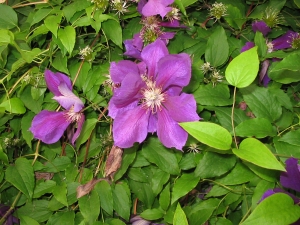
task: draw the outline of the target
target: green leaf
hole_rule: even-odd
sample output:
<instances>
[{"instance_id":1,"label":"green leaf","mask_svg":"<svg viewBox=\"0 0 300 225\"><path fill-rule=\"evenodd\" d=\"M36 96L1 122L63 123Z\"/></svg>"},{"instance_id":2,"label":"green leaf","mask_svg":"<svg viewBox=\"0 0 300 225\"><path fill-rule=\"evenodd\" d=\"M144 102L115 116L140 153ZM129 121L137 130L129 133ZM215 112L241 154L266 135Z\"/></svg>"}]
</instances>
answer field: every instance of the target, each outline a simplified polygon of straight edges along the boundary
<instances>
[{"instance_id":1,"label":"green leaf","mask_svg":"<svg viewBox=\"0 0 300 225\"><path fill-rule=\"evenodd\" d=\"M258 53L259 57L265 57L265 56L267 52L268 48L266 44L266 41L262 33L260 32L256 32L255 35L254 41L256 46L258 47Z\"/></svg>"},{"instance_id":2,"label":"green leaf","mask_svg":"<svg viewBox=\"0 0 300 225\"><path fill-rule=\"evenodd\" d=\"M208 122L187 122L183 123L178 124L191 135L199 141L207 145L220 150L226 150L230 149L232 141L232 138L230 133L224 128L217 124L212 123Z\"/></svg>"},{"instance_id":3,"label":"green leaf","mask_svg":"<svg viewBox=\"0 0 300 225\"><path fill-rule=\"evenodd\" d=\"M276 147L276 152L280 155L285 155L287 157L293 157L300 158L300 155L299 146L295 145L291 145L291 144L285 142L279 141L275 139L274 141L275 149Z\"/></svg>"},{"instance_id":4,"label":"green leaf","mask_svg":"<svg viewBox=\"0 0 300 225\"><path fill-rule=\"evenodd\" d=\"M227 37L225 31L222 27L223 26L217 26L217 27L212 35L208 38L207 45L205 52L205 58L206 62L209 62L213 67L217 67L220 66L225 63L228 57L229 53L229 46L227 41Z\"/></svg>"},{"instance_id":5,"label":"green leaf","mask_svg":"<svg viewBox=\"0 0 300 225\"><path fill-rule=\"evenodd\" d=\"M270 196L265 199L259 204L245 221L240 224L243 225L250 225L265 224L280 225L291 224L299 219L300 211L300 206L294 205L294 201L289 195L281 193L277 193Z\"/></svg>"},{"instance_id":6,"label":"green leaf","mask_svg":"<svg viewBox=\"0 0 300 225\"><path fill-rule=\"evenodd\" d=\"M289 132L284 135L280 138L277 140L279 141L288 143L292 145L300 146L300 130L298 129L299 130L291 131Z\"/></svg>"},{"instance_id":7,"label":"green leaf","mask_svg":"<svg viewBox=\"0 0 300 225\"><path fill-rule=\"evenodd\" d=\"M157 195L160 193L163 188L163 185L169 180L170 176L170 174L163 171L158 168L154 168L156 169L153 169L153 175L151 181L151 186L154 194Z\"/></svg>"},{"instance_id":8,"label":"green leaf","mask_svg":"<svg viewBox=\"0 0 300 225\"><path fill-rule=\"evenodd\" d=\"M75 29L71 26L67 26L64 28L60 28L58 31L58 37L62 43L63 45L69 53L70 54L72 53L75 43L76 34Z\"/></svg>"},{"instance_id":9,"label":"green leaf","mask_svg":"<svg viewBox=\"0 0 300 225\"><path fill-rule=\"evenodd\" d=\"M259 204L261 199L263 195L267 190L272 189L275 187L275 183L273 182L269 182L264 180L260 180L262 181L259 181L254 190L254 192L252 198L252 210Z\"/></svg>"},{"instance_id":10,"label":"green leaf","mask_svg":"<svg viewBox=\"0 0 300 225\"><path fill-rule=\"evenodd\" d=\"M183 173L181 177L177 179L172 191L172 196L171 205L181 197L185 195L189 192L194 188L195 188L198 183L200 179L200 177L196 177L194 173Z\"/></svg>"},{"instance_id":11,"label":"green leaf","mask_svg":"<svg viewBox=\"0 0 300 225\"><path fill-rule=\"evenodd\" d=\"M128 171L128 177L133 180L141 182L148 182L148 178L147 178L146 174L144 174L141 168L130 168Z\"/></svg>"},{"instance_id":12,"label":"green leaf","mask_svg":"<svg viewBox=\"0 0 300 225\"><path fill-rule=\"evenodd\" d=\"M66 74L70 74L70 73L67 67L67 57L63 57L62 53L59 51L60 52L56 52L58 53L54 55L56 56L54 59L52 65L55 69L62 72Z\"/></svg>"},{"instance_id":13,"label":"green leaf","mask_svg":"<svg viewBox=\"0 0 300 225\"><path fill-rule=\"evenodd\" d=\"M236 162L236 158L234 155L224 154L220 154L212 152L206 152L203 157L200 161L195 170L195 174L197 177L206 178L210 178L220 176L231 170L234 166ZM215 166L210 166L213 165Z\"/></svg>"},{"instance_id":14,"label":"green leaf","mask_svg":"<svg viewBox=\"0 0 300 225\"><path fill-rule=\"evenodd\" d=\"M74 225L75 223L74 224L75 215L74 211L66 211L62 212L58 212L52 215L49 219L47 223L47 225L55 225L59 224L70 225Z\"/></svg>"},{"instance_id":15,"label":"green leaf","mask_svg":"<svg viewBox=\"0 0 300 225\"><path fill-rule=\"evenodd\" d=\"M246 137L250 137L254 136L257 138L263 138L269 136L274 136L276 135L276 131L274 130L270 121L264 118L252 118L254 119L247 120L241 123L235 128L236 134L237 136Z\"/></svg>"},{"instance_id":16,"label":"green leaf","mask_svg":"<svg viewBox=\"0 0 300 225\"><path fill-rule=\"evenodd\" d=\"M13 45L14 43L14 35L11 31L7 30L0 30L0 37L1 35L0 45L6 44L4 45L11 44ZM0 4L0 8L2 5L4 4Z\"/></svg>"},{"instance_id":17,"label":"green leaf","mask_svg":"<svg viewBox=\"0 0 300 225\"><path fill-rule=\"evenodd\" d=\"M25 225L39 225L39 223L35 220L30 217L23 215L21 216L19 216L20 222L20 224Z\"/></svg>"},{"instance_id":18,"label":"green leaf","mask_svg":"<svg viewBox=\"0 0 300 225\"><path fill-rule=\"evenodd\" d=\"M31 199L33 195L34 183L34 173L33 168L31 164L27 159L23 158L19 158L15 161L15 165L10 165L7 169L5 173L6 180L16 187L18 189L29 199Z\"/></svg>"},{"instance_id":19,"label":"green leaf","mask_svg":"<svg viewBox=\"0 0 300 225\"><path fill-rule=\"evenodd\" d=\"M0 144L0 161L3 161L7 166L9 163L7 154L3 152L2 146Z\"/></svg>"},{"instance_id":20,"label":"green leaf","mask_svg":"<svg viewBox=\"0 0 300 225\"><path fill-rule=\"evenodd\" d=\"M47 193L52 193L53 189L56 185L56 182L51 180L47 180L45 181L43 183L43 181L37 184L34 190L33 198L38 198Z\"/></svg>"},{"instance_id":21,"label":"green leaf","mask_svg":"<svg viewBox=\"0 0 300 225\"><path fill-rule=\"evenodd\" d=\"M159 204L162 209L166 211L168 208L170 204L170 184L168 183L162 191L159 198Z\"/></svg>"},{"instance_id":22,"label":"green leaf","mask_svg":"<svg viewBox=\"0 0 300 225\"><path fill-rule=\"evenodd\" d=\"M22 114L24 114L26 112L26 108L24 106L23 102L18 98L12 98L10 99L5 101L0 104L0 108L1 107L5 108L5 110L11 113Z\"/></svg>"},{"instance_id":23,"label":"green leaf","mask_svg":"<svg viewBox=\"0 0 300 225\"><path fill-rule=\"evenodd\" d=\"M300 0L294 0L294 3L298 6L296 7L300 8Z\"/></svg>"},{"instance_id":24,"label":"green leaf","mask_svg":"<svg viewBox=\"0 0 300 225\"><path fill-rule=\"evenodd\" d=\"M272 153L263 143L256 139L252 138L245 138L241 143L239 149L234 149L232 150L234 154L235 154L240 158L263 168L285 171L285 169Z\"/></svg>"},{"instance_id":25,"label":"green leaf","mask_svg":"<svg viewBox=\"0 0 300 225\"><path fill-rule=\"evenodd\" d=\"M44 21L44 23L47 28L48 29L52 32L55 37L57 37L57 32L59 25L60 21L61 23L62 16L60 15L51 15L47 17Z\"/></svg>"},{"instance_id":26,"label":"green leaf","mask_svg":"<svg viewBox=\"0 0 300 225\"><path fill-rule=\"evenodd\" d=\"M176 208L173 220L173 225L188 225L188 222L185 214L180 205L180 203L178 203Z\"/></svg>"},{"instance_id":27,"label":"green leaf","mask_svg":"<svg viewBox=\"0 0 300 225\"><path fill-rule=\"evenodd\" d=\"M227 9L226 16L224 18L229 25L237 29L242 29L242 25L246 22L245 16L243 16L241 10L237 7L230 4L231 5L227 5Z\"/></svg>"},{"instance_id":28,"label":"green leaf","mask_svg":"<svg viewBox=\"0 0 300 225\"><path fill-rule=\"evenodd\" d=\"M86 223L87 224L93 224L97 219L100 213L100 202L99 197L97 192L93 190L93 191L90 192L90 195L86 195L78 199L79 207L80 211L83 216Z\"/></svg>"},{"instance_id":29,"label":"green leaf","mask_svg":"<svg viewBox=\"0 0 300 225\"><path fill-rule=\"evenodd\" d=\"M119 215L120 216L127 221L129 220L131 206L130 195L130 191L126 183L120 183L116 184L114 189L113 192L113 203L114 209Z\"/></svg>"},{"instance_id":30,"label":"green leaf","mask_svg":"<svg viewBox=\"0 0 300 225\"><path fill-rule=\"evenodd\" d=\"M207 85L200 85L198 89L194 92L195 99L197 103L201 105L218 106L225 106L230 105L232 104L232 100L230 98L230 93L229 89L227 85L219 84L214 87L211 83Z\"/></svg>"},{"instance_id":31,"label":"green leaf","mask_svg":"<svg viewBox=\"0 0 300 225\"><path fill-rule=\"evenodd\" d=\"M231 61L227 67L225 72L225 76L229 84L239 88L243 88L249 86L255 79L258 73L259 67L259 61L257 53L257 47L254 47L249 50L242 53Z\"/></svg>"},{"instance_id":32,"label":"green leaf","mask_svg":"<svg viewBox=\"0 0 300 225\"><path fill-rule=\"evenodd\" d=\"M95 185L94 190L97 191L100 198L101 208L103 208L109 215L113 215L113 199L112 190L110 185L107 181L103 180L104 181L101 181Z\"/></svg>"},{"instance_id":33,"label":"green leaf","mask_svg":"<svg viewBox=\"0 0 300 225\"><path fill-rule=\"evenodd\" d=\"M114 20L107 20L102 23L102 29L104 32L104 33L108 39L113 41L116 45L122 49L123 49L122 42L122 29L119 23L120 22L118 22Z\"/></svg>"},{"instance_id":34,"label":"green leaf","mask_svg":"<svg viewBox=\"0 0 300 225\"><path fill-rule=\"evenodd\" d=\"M258 166L254 164L248 162L244 162L244 164L248 166L248 168L258 176L267 181L273 182L277 181L279 173L279 171L275 170L266 169Z\"/></svg>"},{"instance_id":35,"label":"green leaf","mask_svg":"<svg viewBox=\"0 0 300 225\"><path fill-rule=\"evenodd\" d=\"M175 3L183 14L184 15L186 16L187 15L186 12L185 7L183 5L183 0L175 0Z\"/></svg>"},{"instance_id":36,"label":"green leaf","mask_svg":"<svg viewBox=\"0 0 300 225\"><path fill-rule=\"evenodd\" d=\"M84 123L80 134L77 140L76 141L76 148L79 148L81 144L82 144L87 141L95 127L98 121L96 118L92 118L90 119L86 119Z\"/></svg>"},{"instance_id":37,"label":"green leaf","mask_svg":"<svg viewBox=\"0 0 300 225\"><path fill-rule=\"evenodd\" d=\"M148 209L144 211L140 214L141 217L147 220L156 220L162 218L164 214L164 211L160 209L155 208L153 209Z\"/></svg>"},{"instance_id":38,"label":"green leaf","mask_svg":"<svg viewBox=\"0 0 300 225\"><path fill-rule=\"evenodd\" d=\"M138 145L134 145L134 146L128 149L125 149L123 153L122 163L121 166L115 174L114 176L114 180L118 180L124 175L128 168L130 164L132 164L136 156L136 152L138 147Z\"/></svg>"},{"instance_id":39,"label":"green leaf","mask_svg":"<svg viewBox=\"0 0 300 225\"><path fill-rule=\"evenodd\" d=\"M275 96L267 89L262 87L252 86L250 86L250 87L239 90L242 92L244 100L249 107L257 118L265 118L272 122L276 120L281 116L282 110L281 106L279 102Z\"/></svg>"},{"instance_id":40,"label":"green leaf","mask_svg":"<svg viewBox=\"0 0 300 225\"><path fill-rule=\"evenodd\" d=\"M45 221L49 219L49 218L53 213L48 208L49 201L47 200L35 200L31 201L28 201L25 205L20 208L19 207L17 212L18 216L27 216L35 220L40 223Z\"/></svg>"},{"instance_id":41,"label":"green leaf","mask_svg":"<svg viewBox=\"0 0 300 225\"><path fill-rule=\"evenodd\" d=\"M68 206L67 197L67 188L66 183L61 183L60 185L56 185L53 189L53 194L57 201L63 204L63 205Z\"/></svg>"},{"instance_id":42,"label":"green leaf","mask_svg":"<svg viewBox=\"0 0 300 225\"><path fill-rule=\"evenodd\" d=\"M71 163L70 158L69 158L65 156L55 158L52 162L48 162L45 164L45 168L44 171L47 172L56 172L54 173L65 170L70 164Z\"/></svg>"},{"instance_id":43,"label":"green leaf","mask_svg":"<svg viewBox=\"0 0 300 225\"><path fill-rule=\"evenodd\" d=\"M168 149L163 146L157 138L149 138L147 142L143 145L142 150L143 156L150 162L155 164L162 170L170 174L175 174L173 175L179 174L180 170L178 164L177 159L174 153L172 152L173 150Z\"/></svg>"},{"instance_id":44,"label":"green leaf","mask_svg":"<svg viewBox=\"0 0 300 225\"><path fill-rule=\"evenodd\" d=\"M134 193L137 198L144 204L146 208L151 208L156 195L154 195L152 188L150 184L151 183L145 183L139 182L132 180L129 181L130 188L132 193Z\"/></svg>"},{"instance_id":45,"label":"green leaf","mask_svg":"<svg viewBox=\"0 0 300 225\"><path fill-rule=\"evenodd\" d=\"M31 142L33 138L33 134L29 131L30 125L31 127L32 120L35 115L35 114L29 111L29 112L25 114L22 118L21 122L21 126L22 130L21 129L22 135L27 144L30 148L32 147Z\"/></svg>"},{"instance_id":46,"label":"green leaf","mask_svg":"<svg viewBox=\"0 0 300 225\"><path fill-rule=\"evenodd\" d=\"M0 29L11 29L17 26L18 22L18 18L16 12L9 6L5 4L0 4ZM2 36L1 37L2 39Z\"/></svg>"},{"instance_id":47,"label":"green leaf","mask_svg":"<svg viewBox=\"0 0 300 225\"><path fill-rule=\"evenodd\" d=\"M280 83L287 84L294 82L300 81L299 73L300 69L300 65L298 62L300 55L295 53L296 54L291 54L284 58L282 61L273 63L269 70L268 75L271 79L276 81Z\"/></svg>"}]
</instances>

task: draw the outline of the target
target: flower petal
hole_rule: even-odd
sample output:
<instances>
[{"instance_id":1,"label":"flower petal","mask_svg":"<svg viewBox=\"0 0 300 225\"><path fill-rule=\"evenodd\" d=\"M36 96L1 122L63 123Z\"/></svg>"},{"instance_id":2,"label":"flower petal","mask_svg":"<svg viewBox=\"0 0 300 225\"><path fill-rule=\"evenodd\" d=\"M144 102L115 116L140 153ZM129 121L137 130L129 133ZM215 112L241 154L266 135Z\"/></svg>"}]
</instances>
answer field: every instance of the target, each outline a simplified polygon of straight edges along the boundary
<instances>
[{"instance_id":1,"label":"flower petal","mask_svg":"<svg viewBox=\"0 0 300 225\"><path fill-rule=\"evenodd\" d=\"M61 96L57 96L53 97L61 106L68 110L73 106L74 106L74 112L79 112L84 106L84 105L80 98L75 95L67 86L65 83L61 83L58 87L58 89L61 94Z\"/></svg>"},{"instance_id":2,"label":"flower petal","mask_svg":"<svg viewBox=\"0 0 300 225\"><path fill-rule=\"evenodd\" d=\"M142 9L142 15L147 16L151 16L158 15L158 14L163 18L166 14L172 10L172 7L166 7L169 5L173 3L175 1L173 0L149 0L144 6Z\"/></svg>"},{"instance_id":3,"label":"flower petal","mask_svg":"<svg viewBox=\"0 0 300 225\"><path fill-rule=\"evenodd\" d=\"M265 36L271 31L272 31L270 27L268 27L266 23L263 21L257 21L253 23L252 24L252 29L254 32L259 31Z\"/></svg>"},{"instance_id":4,"label":"flower petal","mask_svg":"<svg viewBox=\"0 0 300 225\"><path fill-rule=\"evenodd\" d=\"M174 19L172 21L162 22L160 22L160 25L164 27L180 28L188 28L184 25L180 25L180 22L178 20Z\"/></svg>"},{"instance_id":5,"label":"flower petal","mask_svg":"<svg viewBox=\"0 0 300 225\"><path fill-rule=\"evenodd\" d=\"M246 42L246 43L242 48L240 52L243 52L248 50L254 47L256 45L252 42Z\"/></svg>"},{"instance_id":6,"label":"flower petal","mask_svg":"<svg viewBox=\"0 0 300 225\"><path fill-rule=\"evenodd\" d=\"M298 164L298 160L294 158L290 158L286 160L286 168L287 172L282 172L280 178L280 182L284 187L292 189L296 191L300 192L300 173Z\"/></svg>"},{"instance_id":7,"label":"flower petal","mask_svg":"<svg viewBox=\"0 0 300 225\"><path fill-rule=\"evenodd\" d=\"M299 35L297 34L299 33L291 31L287 31L286 34L283 35L278 38L277 38L272 41L274 51L275 50L279 50L287 48L291 48L291 43L293 39L294 34L295 35Z\"/></svg>"},{"instance_id":8,"label":"flower petal","mask_svg":"<svg viewBox=\"0 0 300 225\"><path fill-rule=\"evenodd\" d=\"M152 112L149 118L148 131L148 132L153 133L157 131L157 115L153 115Z\"/></svg>"},{"instance_id":9,"label":"flower petal","mask_svg":"<svg viewBox=\"0 0 300 225\"><path fill-rule=\"evenodd\" d=\"M148 132L147 133L148 122L150 113L146 113L145 109L141 107L136 107L136 108L129 110L117 115L113 123L113 134L114 144L119 147L122 148L127 148L132 147L135 142L139 142L140 143L144 141L146 137Z\"/></svg>"},{"instance_id":10,"label":"flower petal","mask_svg":"<svg viewBox=\"0 0 300 225\"><path fill-rule=\"evenodd\" d=\"M124 107L119 108L119 107L116 106L112 100L111 100L108 105L108 115L112 118L114 119L119 113L122 114L123 112L133 108L137 107L138 103L139 100L137 100L131 103Z\"/></svg>"},{"instance_id":11,"label":"flower petal","mask_svg":"<svg viewBox=\"0 0 300 225\"><path fill-rule=\"evenodd\" d=\"M157 126L157 133L158 137L164 146L168 147L169 148L174 147L179 150L182 150L182 148L185 144L187 140L188 135L187 132L182 129L178 124L178 123L171 118L168 111L164 108L161 109L161 110L157 112L158 119Z\"/></svg>"},{"instance_id":12,"label":"flower petal","mask_svg":"<svg viewBox=\"0 0 300 225\"><path fill-rule=\"evenodd\" d=\"M66 118L65 113L64 111L58 112L53 112L45 110L43 110L33 118L32 124L30 128L29 129L33 134L35 138L39 139L43 142L47 144L51 144L56 142L60 139L64 132L70 124L70 123Z\"/></svg>"},{"instance_id":13,"label":"flower petal","mask_svg":"<svg viewBox=\"0 0 300 225\"><path fill-rule=\"evenodd\" d=\"M85 119L85 118L84 114L81 114L81 116L79 120L77 122L77 127L76 131L73 136L71 142L73 146L75 144L75 142L79 136L81 132Z\"/></svg>"},{"instance_id":14,"label":"flower petal","mask_svg":"<svg viewBox=\"0 0 300 225\"><path fill-rule=\"evenodd\" d=\"M178 86L183 87L189 84L189 82L191 78L191 60L188 54L184 53L180 53L182 54L170 55L166 56L159 61L158 66L158 73L156 81L156 84L164 90L171 86Z\"/></svg>"},{"instance_id":15,"label":"flower petal","mask_svg":"<svg viewBox=\"0 0 300 225\"><path fill-rule=\"evenodd\" d=\"M142 51L141 56L143 60L146 64L148 68L148 76L150 77L154 77L157 72L157 64L160 59L169 54L168 50L166 46L162 40L157 39L156 41L146 46Z\"/></svg>"},{"instance_id":16,"label":"flower petal","mask_svg":"<svg viewBox=\"0 0 300 225\"><path fill-rule=\"evenodd\" d=\"M197 109L196 102L193 95L191 94L187 94L183 93L179 96L168 96L166 100L163 104L163 105L167 110L169 115L174 121L179 122L186 122L197 121L201 118L198 115L196 111Z\"/></svg>"},{"instance_id":17,"label":"flower petal","mask_svg":"<svg viewBox=\"0 0 300 225\"><path fill-rule=\"evenodd\" d=\"M110 75L113 82L117 84L117 83L121 83L122 81L126 76L126 75L130 73L137 74L137 76L139 76L138 69L137 65L133 62L128 60L123 60L116 63L117 62L112 62L110 66Z\"/></svg>"},{"instance_id":18,"label":"flower petal","mask_svg":"<svg viewBox=\"0 0 300 225\"><path fill-rule=\"evenodd\" d=\"M45 79L48 89L56 96L60 96L61 94L58 88L59 85L63 83L67 86L69 90L72 90L72 85L71 81L69 77L61 73L57 72L58 73L53 73L53 72L49 70L45 70Z\"/></svg>"}]
</instances>

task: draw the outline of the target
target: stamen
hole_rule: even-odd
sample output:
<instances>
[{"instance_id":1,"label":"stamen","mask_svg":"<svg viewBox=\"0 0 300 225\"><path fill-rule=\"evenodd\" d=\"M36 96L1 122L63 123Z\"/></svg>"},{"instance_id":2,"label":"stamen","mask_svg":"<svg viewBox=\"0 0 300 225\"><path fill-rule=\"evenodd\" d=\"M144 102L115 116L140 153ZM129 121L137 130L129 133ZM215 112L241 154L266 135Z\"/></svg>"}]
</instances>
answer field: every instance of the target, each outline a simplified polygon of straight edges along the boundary
<instances>
[{"instance_id":1,"label":"stamen","mask_svg":"<svg viewBox=\"0 0 300 225\"><path fill-rule=\"evenodd\" d=\"M64 114L69 122L73 122L71 123L79 121L82 115L82 113L80 112L74 112L74 106L73 106L68 110L70 111L68 111Z\"/></svg>"}]
</instances>

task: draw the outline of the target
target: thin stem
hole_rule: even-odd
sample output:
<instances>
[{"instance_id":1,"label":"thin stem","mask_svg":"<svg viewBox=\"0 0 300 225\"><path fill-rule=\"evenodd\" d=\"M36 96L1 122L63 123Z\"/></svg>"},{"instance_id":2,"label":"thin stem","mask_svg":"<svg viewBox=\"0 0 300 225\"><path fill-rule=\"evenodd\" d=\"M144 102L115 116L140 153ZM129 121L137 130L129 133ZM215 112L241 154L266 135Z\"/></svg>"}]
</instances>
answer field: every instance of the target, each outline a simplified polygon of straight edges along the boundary
<instances>
[{"instance_id":1,"label":"thin stem","mask_svg":"<svg viewBox=\"0 0 300 225\"><path fill-rule=\"evenodd\" d=\"M234 110L235 106L236 94L236 87L234 87L233 99L233 103L232 108L231 117L232 129L235 143L237 150L238 148L238 146L236 136L235 130L234 119Z\"/></svg>"},{"instance_id":2,"label":"thin stem","mask_svg":"<svg viewBox=\"0 0 300 225\"><path fill-rule=\"evenodd\" d=\"M14 208L18 201L22 193L20 192L22 191L19 191L14 201L7 212L5 214L0 220L0 224L3 224L8 216L11 214L12 210L14 210Z\"/></svg>"},{"instance_id":3,"label":"thin stem","mask_svg":"<svg viewBox=\"0 0 300 225\"><path fill-rule=\"evenodd\" d=\"M40 140L38 140L36 148L34 155L34 159L32 163L33 166L34 164L37 159L39 155L39 152Z\"/></svg>"},{"instance_id":4,"label":"thin stem","mask_svg":"<svg viewBox=\"0 0 300 225\"><path fill-rule=\"evenodd\" d=\"M11 7L14 8L18 8L27 6L32 5L41 4L45 4L49 2L45 1L40 1L38 2L33 2L22 4L20 4L20 3L13 6Z\"/></svg>"}]
</instances>

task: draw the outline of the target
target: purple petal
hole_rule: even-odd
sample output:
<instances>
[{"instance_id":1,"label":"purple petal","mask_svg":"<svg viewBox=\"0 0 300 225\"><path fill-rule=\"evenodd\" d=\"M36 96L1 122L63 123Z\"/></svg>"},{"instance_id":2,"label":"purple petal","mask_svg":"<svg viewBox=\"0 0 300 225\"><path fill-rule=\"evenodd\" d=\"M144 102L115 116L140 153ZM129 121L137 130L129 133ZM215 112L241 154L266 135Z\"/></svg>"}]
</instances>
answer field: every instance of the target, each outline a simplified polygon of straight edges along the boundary
<instances>
[{"instance_id":1,"label":"purple petal","mask_svg":"<svg viewBox=\"0 0 300 225\"><path fill-rule=\"evenodd\" d=\"M180 22L177 20L173 19L172 21L162 22L160 22L160 25L164 27L180 28L188 28L184 25L180 25Z\"/></svg>"},{"instance_id":2,"label":"purple petal","mask_svg":"<svg viewBox=\"0 0 300 225\"><path fill-rule=\"evenodd\" d=\"M122 108L116 106L112 100L109 102L108 107L108 114L111 118L116 119L114 118L118 115L116 114L122 114L123 112L133 108L137 107L139 101L137 98L137 100L128 105L124 107L120 107Z\"/></svg>"},{"instance_id":3,"label":"purple petal","mask_svg":"<svg viewBox=\"0 0 300 225\"><path fill-rule=\"evenodd\" d=\"M284 187L292 189L296 191L300 192L300 173L298 165L298 160L294 158L290 158L286 160L286 168L287 172L282 172L280 178L280 182Z\"/></svg>"},{"instance_id":4,"label":"purple petal","mask_svg":"<svg viewBox=\"0 0 300 225\"><path fill-rule=\"evenodd\" d=\"M149 118L148 131L148 132L153 133L157 131L157 115L155 114L156 115L151 114Z\"/></svg>"},{"instance_id":5,"label":"purple petal","mask_svg":"<svg viewBox=\"0 0 300 225\"><path fill-rule=\"evenodd\" d=\"M157 72L157 64L160 59L169 54L168 50L166 46L163 41L158 39L154 42L146 46L143 50L141 54L143 60L146 64L148 68L148 76L150 77L154 77Z\"/></svg>"},{"instance_id":6,"label":"purple petal","mask_svg":"<svg viewBox=\"0 0 300 225\"><path fill-rule=\"evenodd\" d=\"M117 146L121 148L127 148L132 147L135 142L139 142L140 143L144 141L146 137L148 132L147 133L148 122L150 113L147 113L146 110L139 106L135 108L130 110L129 110L117 115L113 123L113 134L114 144Z\"/></svg>"},{"instance_id":7,"label":"purple petal","mask_svg":"<svg viewBox=\"0 0 300 225\"><path fill-rule=\"evenodd\" d=\"M156 81L157 85L163 89L161 90L164 90L171 86L178 86L183 87L189 84L189 83L191 76L191 60L188 54L184 53L180 53L182 54L170 55L169 55L160 60L158 64L158 75Z\"/></svg>"},{"instance_id":8,"label":"purple petal","mask_svg":"<svg viewBox=\"0 0 300 225\"><path fill-rule=\"evenodd\" d=\"M59 112L53 112L45 110L43 110L33 118L32 124L30 128L29 129L33 134L35 138L39 139L43 142L47 144L51 144L56 142L60 139L64 132L70 124L71 122L67 120L65 115L65 111Z\"/></svg>"},{"instance_id":9,"label":"purple petal","mask_svg":"<svg viewBox=\"0 0 300 225\"><path fill-rule=\"evenodd\" d=\"M79 120L77 122L77 127L76 131L73 136L71 142L73 146L75 144L75 142L79 136L81 132L85 119L85 118L84 114L81 114L81 116Z\"/></svg>"},{"instance_id":10,"label":"purple petal","mask_svg":"<svg viewBox=\"0 0 300 225\"><path fill-rule=\"evenodd\" d=\"M158 38L163 41L165 45L168 44L170 38L171 40L175 35L177 33L173 32L165 32L158 37Z\"/></svg>"},{"instance_id":11,"label":"purple petal","mask_svg":"<svg viewBox=\"0 0 300 225\"><path fill-rule=\"evenodd\" d=\"M265 88L266 87L267 87L269 83L271 80L268 75L269 74L265 74L264 78L263 78L262 82Z\"/></svg>"},{"instance_id":12,"label":"purple petal","mask_svg":"<svg viewBox=\"0 0 300 225\"><path fill-rule=\"evenodd\" d=\"M142 14L142 10L145 5L147 2L147 0L139 0L138 4L137 9L140 14Z\"/></svg>"},{"instance_id":13,"label":"purple petal","mask_svg":"<svg viewBox=\"0 0 300 225\"><path fill-rule=\"evenodd\" d=\"M141 217L137 215L135 216L130 219L130 223L133 225L150 225L151 223L151 222L141 218Z\"/></svg>"},{"instance_id":14,"label":"purple petal","mask_svg":"<svg viewBox=\"0 0 300 225\"><path fill-rule=\"evenodd\" d=\"M294 200L294 204L298 204L300 201L300 199L295 196L292 194L286 191L279 188L273 188L275 189L270 189L265 192L262 197L258 203L259 203L266 198L276 193L283 193L288 195Z\"/></svg>"},{"instance_id":15,"label":"purple petal","mask_svg":"<svg viewBox=\"0 0 300 225\"><path fill-rule=\"evenodd\" d=\"M45 79L48 89L56 96L60 96L61 94L58 88L60 84L65 83L69 90L72 90L72 85L71 81L69 77L61 73L57 72L58 73L53 73L53 72L49 70L45 70Z\"/></svg>"},{"instance_id":16,"label":"purple petal","mask_svg":"<svg viewBox=\"0 0 300 225\"><path fill-rule=\"evenodd\" d=\"M298 34L297 32L289 31L287 31L286 34L283 35L276 39L275 38L272 42L274 51L275 50L278 50L287 48L291 48L291 43L293 39L293 36Z\"/></svg>"},{"instance_id":17,"label":"purple petal","mask_svg":"<svg viewBox=\"0 0 300 225\"><path fill-rule=\"evenodd\" d=\"M178 122L185 122L198 121L200 118L196 112L197 107L196 102L193 95L191 94L187 94L183 93L179 96L168 96L166 100L163 104L164 106L168 111L169 116L175 121Z\"/></svg>"},{"instance_id":18,"label":"purple petal","mask_svg":"<svg viewBox=\"0 0 300 225\"><path fill-rule=\"evenodd\" d=\"M127 51L123 54L129 57L132 57L141 60L141 53L143 46L143 40L141 38L139 33L137 34L135 34L133 39L129 40L125 40L124 43L126 50Z\"/></svg>"},{"instance_id":19,"label":"purple petal","mask_svg":"<svg viewBox=\"0 0 300 225\"><path fill-rule=\"evenodd\" d=\"M137 66L134 62L127 60L123 60L116 63L117 62L112 62L110 66L110 75L112 80L115 84L120 83L121 83L127 74L131 73L136 74L139 76L139 71Z\"/></svg>"},{"instance_id":20,"label":"purple petal","mask_svg":"<svg viewBox=\"0 0 300 225\"><path fill-rule=\"evenodd\" d=\"M79 97L78 97L69 89L65 83L61 83L58 87L58 89L61 94L61 96L57 96L53 97L61 106L68 110L73 106L74 106L74 112L79 112L84 106L83 102L81 101Z\"/></svg>"},{"instance_id":21,"label":"purple petal","mask_svg":"<svg viewBox=\"0 0 300 225\"><path fill-rule=\"evenodd\" d=\"M248 50L254 47L256 45L252 42L246 42L246 43L242 48L240 52L243 52Z\"/></svg>"},{"instance_id":22,"label":"purple petal","mask_svg":"<svg viewBox=\"0 0 300 225\"><path fill-rule=\"evenodd\" d=\"M270 61L268 60L264 60L262 64L262 67L259 73L259 82L262 82L264 78L267 74L268 69L270 64Z\"/></svg>"},{"instance_id":23,"label":"purple petal","mask_svg":"<svg viewBox=\"0 0 300 225\"><path fill-rule=\"evenodd\" d=\"M271 31L271 27L270 29L264 21L257 21L253 23L252 24L252 29L254 32L259 31L265 36Z\"/></svg>"},{"instance_id":24,"label":"purple petal","mask_svg":"<svg viewBox=\"0 0 300 225\"><path fill-rule=\"evenodd\" d=\"M149 0L144 6L142 9L142 15L145 16L150 16L159 15L163 18L166 14L172 10L172 7L166 7L169 5L173 3L175 1L173 0Z\"/></svg>"},{"instance_id":25,"label":"purple petal","mask_svg":"<svg viewBox=\"0 0 300 225\"><path fill-rule=\"evenodd\" d=\"M157 133L158 137L164 146L170 148L174 147L179 150L182 150L182 148L185 144L187 140L188 135L187 132L182 129L178 124L178 123L171 118L168 111L163 106L160 111L157 112L158 119L157 126Z\"/></svg>"}]
</instances>

